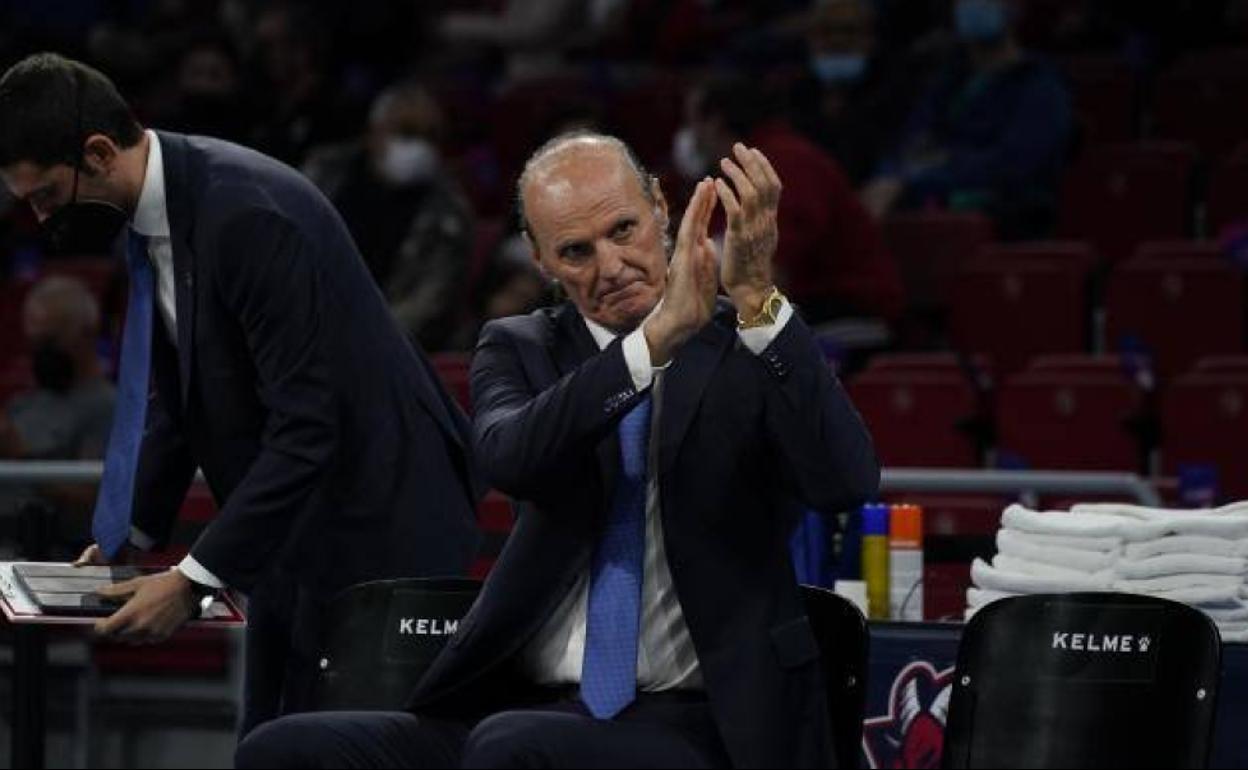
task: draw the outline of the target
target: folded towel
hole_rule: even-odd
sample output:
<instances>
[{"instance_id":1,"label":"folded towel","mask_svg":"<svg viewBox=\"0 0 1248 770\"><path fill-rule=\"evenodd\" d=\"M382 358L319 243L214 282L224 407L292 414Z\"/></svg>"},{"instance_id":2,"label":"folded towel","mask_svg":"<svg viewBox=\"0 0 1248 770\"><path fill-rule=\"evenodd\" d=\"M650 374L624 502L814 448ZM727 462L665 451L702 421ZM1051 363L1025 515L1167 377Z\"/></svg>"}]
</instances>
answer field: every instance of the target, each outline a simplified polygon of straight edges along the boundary
<instances>
[{"instance_id":1,"label":"folded towel","mask_svg":"<svg viewBox=\"0 0 1248 770\"><path fill-rule=\"evenodd\" d=\"M1120 559L1113 570L1120 579L1141 579L1180 575L1234 575L1243 578L1248 571L1248 561L1242 558L1180 554L1168 554L1142 559Z\"/></svg>"},{"instance_id":2,"label":"folded towel","mask_svg":"<svg viewBox=\"0 0 1248 770\"><path fill-rule=\"evenodd\" d=\"M1123 519L1115 516L1085 515L1076 516L1061 512L1039 512L1030 510L1017 504L1008 507L1003 514L1002 521L1003 528L1036 534L1083 538L1121 538Z\"/></svg>"},{"instance_id":3,"label":"folded towel","mask_svg":"<svg viewBox=\"0 0 1248 770\"><path fill-rule=\"evenodd\" d=\"M1195 608L1203 612L1213 619L1218 622L1241 622L1248 623L1248 607L1241 602L1230 602L1232 603L1197 605Z\"/></svg>"},{"instance_id":4,"label":"folded towel","mask_svg":"<svg viewBox=\"0 0 1248 770\"><path fill-rule=\"evenodd\" d=\"M1003 529L998 532L997 543L1000 553L1044 564L1054 565L1069 570L1091 574L1111 569L1118 560L1117 553L1104 553L1034 544L1027 534L1008 529Z\"/></svg>"},{"instance_id":5,"label":"folded towel","mask_svg":"<svg viewBox=\"0 0 1248 770\"><path fill-rule=\"evenodd\" d=\"M1216 588L1226 590L1238 590L1243 584L1243 577L1229 575L1172 575L1160 577L1137 579L1122 579L1114 582L1114 587L1125 592L1150 594L1156 592L1167 592L1195 588Z\"/></svg>"},{"instance_id":6,"label":"folded towel","mask_svg":"<svg viewBox=\"0 0 1248 770\"><path fill-rule=\"evenodd\" d=\"M1047 535L1013 529L1002 529L1001 532L1007 532L1018 542L1024 542L1031 545L1102 554L1119 554L1122 550L1124 543L1121 537L1080 537L1057 535ZM1052 514L1056 515L1070 515L1068 514Z\"/></svg>"},{"instance_id":7,"label":"folded towel","mask_svg":"<svg viewBox=\"0 0 1248 770\"><path fill-rule=\"evenodd\" d=\"M1248 500L1216 508L1194 509L1179 509L1159 508L1121 503L1089 503L1077 504L1071 507L1071 513L1122 516L1146 520L1164 520L1174 516L1231 516L1248 514Z\"/></svg>"},{"instance_id":8,"label":"folded towel","mask_svg":"<svg viewBox=\"0 0 1248 770\"><path fill-rule=\"evenodd\" d=\"M1101 516L1118 517L1123 520L1120 531L1125 539L1132 542L1140 542L1168 535L1194 535L1233 539L1248 539L1248 512L1237 508L1223 509L1182 511L1153 509L1136 506L1113 504L1083 504L1072 507L1071 513L1077 516Z\"/></svg>"},{"instance_id":9,"label":"folded towel","mask_svg":"<svg viewBox=\"0 0 1248 770\"><path fill-rule=\"evenodd\" d=\"M1224 632L1220 630L1220 634L1221 638L1224 643L1248 643L1248 632L1232 633Z\"/></svg>"},{"instance_id":10,"label":"folded towel","mask_svg":"<svg viewBox=\"0 0 1248 770\"><path fill-rule=\"evenodd\" d=\"M1187 535L1163 537L1152 541L1128 544L1125 548L1125 556L1130 559L1143 559L1159 555L1174 554L1187 554L1209 556L1248 558L1248 540L1234 540L1204 536Z\"/></svg>"},{"instance_id":11,"label":"folded towel","mask_svg":"<svg viewBox=\"0 0 1248 770\"><path fill-rule=\"evenodd\" d=\"M1038 562L1003 553L994 557L991 563L994 568L1002 572L1019 574L1059 580L1084 580L1093 579L1111 583L1116 577L1110 569L1095 573L1090 573L1042 562Z\"/></svg>"},{"instance_id":12,"label":"folded towel","mask_svg":"<svg viewBox=\"0 0 1248 770\"><path fill-rule=\"evenodd\" d=\"M981 589L1017 594L1033 594L1105 591L1110 587L1110 580L1103 578L1097 578L1090 576L1078 578L1052 578L1001 571L994 568L980 559L976 559L972 566L972 580L974 585Z\"/></svg>"},{"instance_id":13,"label":"folded towel","mask_svg":"<svg viewBox=\"0 0 1248 770\"><path fill-rule=\"evenodd\" d=\"M1003 599L1014 598L1016 594L972 588L967 591L967 599L968 607L978 609L992 603Z\"/></svg>"},{"instance_id":14,"label":"folded towel","mask_svg":"<svg viewBox=\"0 0 1248 770\"><path fill-rule=\"evenodd\" d=\"M1231 588L1211 586L1197 586L1169 591L1151 591L1146 594L1152 596L1194 606L1212 604L1220 604L1240 600L1243 588ZM1128 591L1121 587L1117 590ZM1124 584L1120 581L1119 586Z\"/></svg>"}]
</instances>

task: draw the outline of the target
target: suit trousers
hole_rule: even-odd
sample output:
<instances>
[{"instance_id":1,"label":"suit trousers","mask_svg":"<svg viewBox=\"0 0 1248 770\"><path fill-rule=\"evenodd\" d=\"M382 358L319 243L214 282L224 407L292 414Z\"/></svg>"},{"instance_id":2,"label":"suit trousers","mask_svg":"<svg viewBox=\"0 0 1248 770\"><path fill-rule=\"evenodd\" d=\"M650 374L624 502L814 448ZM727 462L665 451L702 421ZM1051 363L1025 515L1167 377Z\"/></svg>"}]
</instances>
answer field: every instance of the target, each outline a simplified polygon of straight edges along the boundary
<instances>
[{"instance_id":1,"label":"suit trousers","mask_svg":"<svg viewBox=\"0 0 1248 770\"><path fill-rule=\"evenodd\" d=\"M423 717L404 712L330 712L286 717L260 727L239 746L235 766L247 770L263 768L627 768L718 768L731 766L705 697L681 694L640 694L637 701L610 722L594 719L581 702L568 698L495 714L476 724Z\"/></svg>"},{"instance_id":2,"label":"suit trousers","mask_svg":"<svg viewBox=\"0 0 1248 770\"><path fill-rule=\"evenodd\" d=\"M300 713L314 708L315 684L318 673L319 648L324 622L324 603L309 590L299 585L293 576L276 570L254 588L247 600L248 623L245 642L243 709L239 730L240 738L244 738L260 725L281 716Z\"/></svg>"}]
</instances>

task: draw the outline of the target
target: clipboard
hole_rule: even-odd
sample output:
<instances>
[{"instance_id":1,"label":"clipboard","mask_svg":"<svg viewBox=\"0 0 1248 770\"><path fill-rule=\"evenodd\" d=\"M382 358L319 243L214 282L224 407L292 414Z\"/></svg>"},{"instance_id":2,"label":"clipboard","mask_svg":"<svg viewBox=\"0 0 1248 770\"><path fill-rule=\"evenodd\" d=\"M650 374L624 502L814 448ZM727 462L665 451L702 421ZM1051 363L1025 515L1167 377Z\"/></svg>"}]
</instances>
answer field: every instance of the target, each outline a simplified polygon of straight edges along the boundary
<instances>
[{"instance_id":1,"label":"clipboard","mask_svg":"<svg viewBox=\"0 0 1248 770\"><path fill-rule=\"evenodd\" d=\"M0 562L0 610L9 623L21 625L92 626L101 618L98 614L92 615L71 612L66 614L48 614L42 611L38 603L24 584L15 575L14 568L20 566L28 569L33 573L44 573L50 576L66 574L65 569L75 569L68 563ZM187 628L240 628L246 625L245 616L230 592L223 592L209 607L200 618L188 622ZM84 578L99 580L104 576L95 568L82 568ZM116 577L124 579L130 576L130 568L107 568L110 572L115 571Z\"/></svg>"}]
</instances>

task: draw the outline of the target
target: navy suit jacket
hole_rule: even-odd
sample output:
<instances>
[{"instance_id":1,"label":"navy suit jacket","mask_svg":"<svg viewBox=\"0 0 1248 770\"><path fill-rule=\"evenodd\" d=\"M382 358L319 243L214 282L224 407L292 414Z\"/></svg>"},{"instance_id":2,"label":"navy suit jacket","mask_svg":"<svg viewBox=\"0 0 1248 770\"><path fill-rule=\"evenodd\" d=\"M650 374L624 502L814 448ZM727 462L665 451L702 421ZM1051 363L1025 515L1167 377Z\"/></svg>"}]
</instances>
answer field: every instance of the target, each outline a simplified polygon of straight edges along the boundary
<instances>
[{"instance_id":1,"label":"navy suit jacket","mask_svg":"<svg viewBox=\"0 0 1248 770\"><path fill-rule=\"evenodd\" d=\"M801 504L824 511L850 510L878 492L879 470L869 433L821 355L806 324L795 316L760 356L741 345L731 308L722 303L714 320L681 349L665 375L658 460L665 543L675 586L701 666L714 717L735 766L821 766L833 761L826 700L818 665L819 650L800 598L788 546ZM588 563L605 521L618 461L617 424L638 400L618 339L600 353L575 307L568 305L491 323L483 330L472 368L477 455L492 484L523 502L517 524L479 599L409 704L417 713L476 714L507 707L508 692L519 680L511 662L551 615Z\"/></svg>"},{"instance_id":2,"label":"navy suit jacket","mask_svg":"<svg viewBox=\"0 0 1248 770\"><path fill-rule=\"evenodd\" d=\"M192 548L192 556L229 586L248 591L276 567L318 593L332 592L361 581L391 577L464 574L477 546L469 425L441 388L428 361L400 333L339 215L317 189L294 170L246 148L206 138L160 133L176 280L177 346L172 345L158 315L154 330L153 385L135 492L134 525L161 543L168 541L175 517L197 467L201 467L221 510Z\"/></svg>"}]
</instances>

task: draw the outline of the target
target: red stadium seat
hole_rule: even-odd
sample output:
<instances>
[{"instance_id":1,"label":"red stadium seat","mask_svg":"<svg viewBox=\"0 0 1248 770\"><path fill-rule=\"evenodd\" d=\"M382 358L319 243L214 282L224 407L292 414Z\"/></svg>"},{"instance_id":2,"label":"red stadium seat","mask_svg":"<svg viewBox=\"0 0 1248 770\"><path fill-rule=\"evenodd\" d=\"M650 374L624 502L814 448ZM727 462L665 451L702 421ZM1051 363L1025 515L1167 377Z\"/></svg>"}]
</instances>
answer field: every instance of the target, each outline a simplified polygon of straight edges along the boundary
<instances>
[{"instance_id":1,"label":"red stadium seat","mask_svg":"<svg viewBox=\"0 0 1248 770\"><path fill-rule=\"evenodd\" d=\"M1141 445L1129 426L1140 417L1144 401L1143 392L1124 377L1117 375L1029 371L1015 376L1001 390L997 401L998 449L1003 459L1012 458L1033 469L1104 470L1138 471L1141 467Z\"/></svg>"},{"instance_id":2,"label":"red stadium seat","mask_svg":"<svg viewBox=\"0 0 1248 770\"><path fill-rule=\"evenodd\" d=\"M470 576L475 579L484 580L492 569L505 544L514 524L514 511L510 500L504 495L494 490L490 490L478 506L478 523L484 535L484 542L478 556L471 569Z\"/></svg>"},{"instance_id":3,"label":"red stadium seat","mask_svg":"<svg viewBox=\"0 0 1248 770\"><path fill-rule=\"evenodd\" d=\"M896 259L912 303L926 308L947 306L950 298L950 286L960 267L976 256L982 247L995 240L991 220L977 213L923 212L892 214L883 221L883 234L888 248Z\"/></svg>"},{"instance_id":4,"label":"red stadium seat","mask_svg":"<svg viewBox=\"0 0 1248 770\"><path fill-rule=\"evenodd\" d=\"M35 384L29 359L25 357L15 357L5 361L0 361L0 409L4 408L12 398L20 394L34 389Z\"/></svg>"},{"instance_id":5,"label":"red stadium seat","mask_svg":"<svg viewBox=\"0 0 1248 770\"><path fill-rule=\"evenodd\" d=\"M1064 267L1071 266L1079 267L1089 272L1097 268L1101 260L1090 244L1082 241L1032 241L1004 244L991 244L982 248L972 264L986 263L993 264L1020 262L1042 262Z\"/></svg>"},{"instance_id":6,"label":"red stadium seat","mask_svg":"<svg viewBox=\"0 0 1248 770\"><path fill-rule=\"evenodd\" d=\"M1158 82L1154 106L1154 136L1163 139L1192 143L1209 159L1220 158L1232 152L1248 135L1248 50L1207 51L1191 55L1175 64Z\"/></svg>"},{"instance_id":7,"label":"red stadium seat","mask_svg":"<svg viewBox=\"0 0 1248 770\"><path fill-rule=\"evenodd\" d=\"M1217 242L1206 240L1175 240L1171 241L1158 241L1141 244L1131 262L1147 262L1162 263L1186 260L1200 260L1220 262L1224 260L1223 249Z\"/></svg>"},{"instance_id":8,"label":"red stadium seat","mask_svg":"<svg viewBox=\"0 0 1248 770\"><path fill-rule=\"evenodd\" d=\"M1087 350L1089 337L1088 269L1075 261L1064 265L1037 260L989 262L981 260L961 271L955 290L950 327L951 338L960 349L987 354L1003 374L1019 371L1032 357L1043 354Z\"/></svg>"},{"instance_id":9,"label":"red stadium seat","mask_svg":"<svg viewBox=\"0 0 1248 770\"><path fill-rule=\"evenodd\" d=\"M1248 355L1240 355L1236 356L1212 356L1199 359L1194 368L1195 373L1213 374L1248 373Z\"/></svg>"},{"instance_id":10,"label":"red stadium seat","mask_svg":"<svg viewBox=\"0 0 1248 770\"><path fill-rule=\"evenodd\" d=\"M102 303L115 282L123 279L120 263L109 257L95 257L53 258L42 263L43 277L58 275L71 277L80 280L98 301Z\"/></svg>"},{"instance_id":11,"label":"red stadium seat","mask_svg":"<svg viewBox=\"0 0 1248 770\"><path fill-rule=\"evenodd\" d=\"M1066 58L1062 64L1069 84L1074 110L1081 128L1084 143L1102 144L1133 141L1136 137L1135 103L1136 95L1136 81L1130 65L1121 55L1079 55Z\"/></svg>"},{"instance_id":12,"label":"red stadium seat","mask_svg":"<svg viewBox=\"0 0 1248 770\"><path fill-rule=\"evenodd\" d=\"M1154 354L1156 372L1163 378L1183 373L1201 356L1239 353L1245 350L1245 287L1243 275L1227 263L1198 257L1185 259L1140 259L1120 266L1110 278L1107 294L1107 346L1111 349L1129 349L1141 345Z\"/></svg>"},{"instance_id":13,"label":"red stadium seat","mask_svg":"<svg viewBox=\"0 0 1248 770\"><path fill-rule=\"evenodd\" d=\"M462 353L440 353L430 356L433 365L443 385L466 412L470 412L471 408L470 377L471 355Z\"/></svg>"},{"instance_id":14,"label":"red stadium seat","mask_svg":"<svg viewBox=\"0 0 1248 770\"><path fill-rule=\"evenodd\" d=\"M888 466L909 467L978 467L980 463L977 448L967 427L979 412L979 399L973 386L961 375L898 371L868 372L852 380L848 388L851 398L861 413L873 437L881 462Z\"/></svg>"},{"instance_id":15,"label":"red stadium seat","mask_svg":"<svg viewBox=\"0 0 1248 770\"><path fill-rule=\"evenodd\" d=\"M1215 236L1221 233L1226 226L1248 223L1248 146L1244 146L1234 157L1213 167L1209 184L1207 221L1209 234Z\"/></svg>"},{"instance_id":16,"label":"red stadium seat","mask_svg":"<svg viewBox=\"0 0 1248 770\"><path fill-rule=\"evenodd\" d=\"M1236 500L1248 500L1248 453L1245 449L1245 438L1248 434L1248 369L1237 372L1215 373L1199 372L1182 377L1171 385L1162 398L1162 423L1163 437L1161 453L1163 473L1174 474L1180 465L1190 463L1211 464L1217 468L1220 490L1224 497Z\"/></svg>"},{"instance_id":17,"label":"red stadium seat","mask_svg":"<svg viewBox=\"0 0 1248 770\"><path fill-rule=\"evenodd\" d=\"M1130 256L1142 241L1186 238L1189 228L1190 189L1195 159L1191 147L1179 144L1153 143L1133 145L1111 145L1089 148L1063 178L1059 217L1059 230L1063 238L1084 239L1090 241L1101 255L1113 263Z\"/></svg>"}]
</instances>

